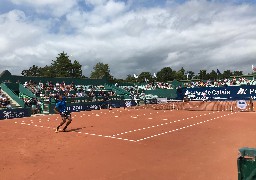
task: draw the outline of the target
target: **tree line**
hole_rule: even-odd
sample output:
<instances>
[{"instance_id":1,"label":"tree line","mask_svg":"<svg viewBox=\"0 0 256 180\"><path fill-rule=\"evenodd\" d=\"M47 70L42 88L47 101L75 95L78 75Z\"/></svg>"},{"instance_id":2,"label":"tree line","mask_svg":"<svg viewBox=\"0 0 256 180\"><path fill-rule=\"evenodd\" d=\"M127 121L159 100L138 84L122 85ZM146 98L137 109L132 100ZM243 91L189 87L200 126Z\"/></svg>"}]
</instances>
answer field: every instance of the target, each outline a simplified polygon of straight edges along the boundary
<instances>
[{"instance_id":1,"label":"tree line","mask_svg":"<svg viewBox=\"0 0 256 180\"><path fill-rule=\"evenodd\" d=\"M187 71L182 67L179 71L174 70L170 67L164 67L159 71L155 73L146 72L142 72L137 75L133 74L133 75L129 74L125 79L121 79L115 78L110 74L110 70L109 65L99 62L93 67L93 70L90 75L90 78L99 79L106 77L109 81L118 82L151 82L155 81L164 82L173 81L174 79L179 80L189 80L193 79L208 80L215 80L227 78L231 76L239 76L243 75L243 71L237 71L225 70L221 72L217 69L217 71L213 70L211 72L207 72L207 70L200 70L197 74L192 71ZM70 60L68 55L64 51L57 56L55 60L52 60L52 63L43 67L39 67L35 65L31 66L28 70L23 70L21 74L24 76L49 77L61 77L82 78L86 78L82 72L82 65L76 60L73 62Z\"/></svg>"},{"instance_id":2,"label":"tree line","mask_svg":"<svg viewBox=\"0 0 256 180\"><path fill-rule=\"evenodd\" d=\"M76 60L72 63L69 57L66 53L62 52L63 53L58 54L58 57L56 57L56 60L52 60L52 63L43 67L39 67L35 65L31 66L28 70L24 70L20 73L24 76L28 76L45 77L70 77L77 78L84 77L82 74L82 65Z\"/></svg>"}]
</instances>

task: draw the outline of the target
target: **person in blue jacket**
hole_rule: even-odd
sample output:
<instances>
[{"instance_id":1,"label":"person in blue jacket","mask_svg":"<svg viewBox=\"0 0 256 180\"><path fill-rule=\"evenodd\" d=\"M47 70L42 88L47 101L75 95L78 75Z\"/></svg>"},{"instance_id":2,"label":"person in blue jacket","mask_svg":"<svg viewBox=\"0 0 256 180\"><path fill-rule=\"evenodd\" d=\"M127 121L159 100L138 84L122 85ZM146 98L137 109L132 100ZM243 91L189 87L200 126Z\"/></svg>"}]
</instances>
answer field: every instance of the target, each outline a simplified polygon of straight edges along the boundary
<instances>
[{"instance_id":1,"label":"person in blue jacket","mask_svg":"<svg viewBox=\"0 0 256 180\"><path fill-rule=\"evenodd\" d=\"M58 101L59 100L56 104L54 109L55 113L57 113L61 115L62 121L59 125L59 126L56 127L56 131L55 131L56 133L59 132L59 128L63 125L66 123L66 124L64 128L63 127L63 132L66 132L67 127L69 126L72 121L71 114L67 109L66 104L66 97L62 95L59 95ZM66 120L68 120L67 123L66 122Z\"/></svg>"}]
</instances>

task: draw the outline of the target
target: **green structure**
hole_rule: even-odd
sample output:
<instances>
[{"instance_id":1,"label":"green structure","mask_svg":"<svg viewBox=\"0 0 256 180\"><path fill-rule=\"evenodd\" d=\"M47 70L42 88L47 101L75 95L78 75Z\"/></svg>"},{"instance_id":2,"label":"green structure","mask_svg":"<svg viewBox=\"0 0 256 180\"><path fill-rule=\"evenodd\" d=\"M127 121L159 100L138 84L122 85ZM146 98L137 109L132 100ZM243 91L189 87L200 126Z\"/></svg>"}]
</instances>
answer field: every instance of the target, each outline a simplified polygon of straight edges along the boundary
<instances>
[{"instance_id":1,"label":"green structure","mask_svg":"<svg viewBox=\"0 0 256 180\"><path fill-rule=\"evenodd\" d=\"M239 149L240 156L239 156L237 161L238 167L238 180L255 180L256 178L256 160L255 162L256 154L256 149L254 148L248 148L247 147Z\"/></svg>"}]
</instances>

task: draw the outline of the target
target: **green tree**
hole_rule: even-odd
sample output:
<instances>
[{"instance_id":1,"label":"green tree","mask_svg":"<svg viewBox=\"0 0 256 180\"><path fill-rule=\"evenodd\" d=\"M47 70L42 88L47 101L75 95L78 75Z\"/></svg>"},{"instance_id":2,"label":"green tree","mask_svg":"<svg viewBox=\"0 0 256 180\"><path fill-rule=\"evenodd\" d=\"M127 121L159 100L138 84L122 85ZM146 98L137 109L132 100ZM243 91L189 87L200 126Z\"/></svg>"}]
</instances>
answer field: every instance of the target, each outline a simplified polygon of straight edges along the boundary
<instances>
[{"instance_id":1,"label":"green tree","mask_svg":"<svg viewBox=\"0 0 256 180\"><path fill-rule=\"evenodd\" d=\"M138 77L138 81L141 82L145 82L146 79L148 83L149 82L152 82L152 76L150 72L144 72L140 73L140 75Z\"/></svg>"},{"instance_id":2,"label":"green tree","mask_svg":"<svg viewBox=\"0 0 256 180\"><path fill-rule=\"evenodd\" d=\"M72 65L72 70L71 77L78 78L82 77L82 68L81 70L82 66L76 59Z\"/></svg>"},{"instance_id":3,"label":"green tree","mask_svg":"<svg viewBox=\"0 0 256 180\"><path fill-rule=\"evenodd\" d=\"M27 70L23 70L21 74L24 76L40 76L40 68L38 66L34 65Z\"/></svg>"},{"instance_id":4,"label":"green tree","mask_svg":"<svg viewBox=\"0 0 256 180\"><path fill-rule=\"evenodd\" d=\"M114 78L110 75L110 71L109 66L108 64L101 63L103 62L98 62L93 68L93 72L92 70L91 75L90 77L94 79L100 79L104 77L105 77L109 80L111 80Z\"/></svg>"},{"instance_id":5,"label":"green tree","mask_svg":"<svg viewBox=\"0 0 256 180\"><path fill-rule=\"evenodd\" d=\"M219 76L222 78L231 78L229 77L234 75L233 74L230 70L226 70Z\"/></svg>"},{"instance_id":6,"label":"green tree","mask_svg":"<svg viewBox=\"0 0 256 180\"><path fill-rule=\"evenodd\" d=\"M57 54L60 56L56 57L56 60L52 60L52 61L51 65L54 71L55 72L54 77L72 77L72 66L73 68L71 60L69 58L66 53L62 52L63 53Z\"/></svg>"},{"instance_id":7,"label":"green tree","mask_svg":"<svg viewBox=\"0 0 256 180\"><path fill-rule=\"evenodd\" d=\"M183 67L178 71L176 73L175 79L180 80L186 79L185 74L185 69Z\"/></svg>"},{"instance_id":8,"label":"green tree","mask_svg":"<svg viewBox=\"0 0 256 180\"><path fill-rule=\"evenodd\" d=\"M207 77L207 79L216 80L218 77L217 72L213 70L212 69L211 73L207 74L208 79Z\"/></svg>"},{"instance_id":9,"label":"green tree","mask_svg":"<svg viewBox=\"0 0 256 180\"><path fill-rule=\"evenodd\" d=\"M204 70L200 70L199 74L198 72L199 78L199 79L204 80L208 79L207 78L207 73L206 72L208 71Z\"/></svg>"},{"instance_id":10,"label":"green tree","mask_svg":"<svg viewBox=\"0 0 256 180\"><path fill-rule=\"evenodd\" d=\"M173 81L175 77L175 73L172 69L171 67L166 67L162 68L159 72L156 73L157 77L157 81L162 82Z\"/></svg>"},{"instance_id":11,"label":"green tree","mask_svg":"<svg viewBox=\"0 0 256 180\"><path fill-rule=\"evenodd\" d=\"M73 64L66 53L62 52L63 53L58 54L58 57L56 57L56 60L52 60L52 62L50 66L46 65L45 67L39 67L34 65L27 70L23 70L21 74L25 76L34 76L53 77L72 77L76 78L85 77L83 76L82 75L82 67L78 61L76 59Z\"/></svg>"},{"instance_id":12,"label":"green tree","mask_svg":"<svg viewBox=\"0 0 256 180\"><path fill-rule=\"evenodd\" d=\"M195 76L195 73L193 71L188 71L186 72L186 77L188 75L188 79L192 79ZM187 78L187 77L186 78Z\"/></svg>"},{"instance_id":13,"label":"green tree","mask_svg":"<svg viewBox=\"0 0 256 180\"><path fill-rule=\"evenodd\" d=\"M234 71L233 74L235 76L242 76L243 75L243 71Z\"/></svg>"},{"instance_id":14,"label":"green tree","mask_svg":"<svg viewBox=\"0 0 256 180\"><path fill-rule=\"evenodd\" d=\"M53 66L48 66L46 65L45 67L41 68L41 73L40 71L41 76L46 77L55 77L55 73L56 73L52 67Z\"/></svg>"},{"instance_id":15,"label":"green tree","mask_svg":"<svg viewBox=\"0 0 256 180\"><path fill-rule=\"evenodd\" d=\"M129 74L129 76L128 74L125 80L127 81L125 82L130 82L135 83L136 81L135 77Z\"/></svg>"}]
</instances>

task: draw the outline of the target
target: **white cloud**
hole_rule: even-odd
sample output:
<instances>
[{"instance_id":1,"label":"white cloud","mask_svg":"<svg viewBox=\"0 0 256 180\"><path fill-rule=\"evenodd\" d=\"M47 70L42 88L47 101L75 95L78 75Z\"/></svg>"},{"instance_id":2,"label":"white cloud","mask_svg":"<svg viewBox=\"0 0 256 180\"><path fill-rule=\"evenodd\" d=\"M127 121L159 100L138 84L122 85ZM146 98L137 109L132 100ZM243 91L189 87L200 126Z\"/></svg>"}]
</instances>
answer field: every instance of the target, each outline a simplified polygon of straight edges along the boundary
<instances>
[{"instance_id":1,"label":"white cloud","mask_svg":"<svg viewBox=\"0 0 256 180\"><path fill-rule=\"evenodd\" d=\"M56 17L59 17L64 15L70 11L76 4L77 3L76 0L64 0L66 1L60 0L9 0L13 3L17 5L19 5L27 7L34 8L37 13L47 15L52 15Z\"/></svg>"},{"instance_id":2,"label":"white cloud","mask_svg":"<svg viewBox=\"0 0 256 180\"><path fill-rule=\"evenodd\" d=\"M125 3L123 2L115 2L111 0L109 1L104 5L106 6L100 6L95 8L95 12L93 13L97 14L101 14L102 16L113 17L118 15L124 11L125 9Z\"/></svg>"},{"instance_id":3,"label":"white cloud","mask_svg":"<svg viewBox=\"0 0 256 180\"><path fill-rule=\"evenodd\" d=\"M84 66L84 73L88 76L93 67L99 59L110 65L112 74L117 77L124 77L128 74L137 74L143 71L155 72L168 65L178 71L182 66L187 70L192 70L198 72L201 68L210 71L217 68L221 70L229 69L250 72L251 64L255 64L256 44L256 6L247 4L235 5L224 3L192 0L182 4L172 4L161 7L152 7L136 9L131 9L131 1L127 3L111 0L87 0L83 2L93 7L89 10L83 7L78 7L78 2L69 0L64 7L59 7L61 0L52 1L12 0L15 4L22 4L21 8L4 14L0 14L0 46L1 64L5 65L0 68L0 72L6 68L10 69L12 73L18 73L34 64L43 66L50 63L60 52L64 51L72 55L71 59L76 59ZM22 8L24 4L35 8L40 15L32 14ZM52 10L51 16L46 19L39 17ZM57 18L64 15L65 19ZM53 10L56 6L57 14Z\"/></svg>"}]
</instances>

